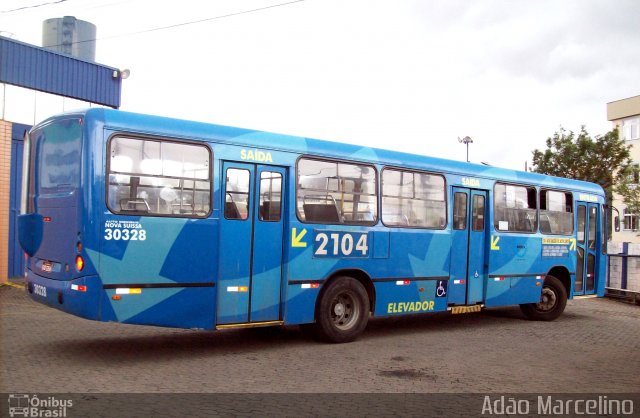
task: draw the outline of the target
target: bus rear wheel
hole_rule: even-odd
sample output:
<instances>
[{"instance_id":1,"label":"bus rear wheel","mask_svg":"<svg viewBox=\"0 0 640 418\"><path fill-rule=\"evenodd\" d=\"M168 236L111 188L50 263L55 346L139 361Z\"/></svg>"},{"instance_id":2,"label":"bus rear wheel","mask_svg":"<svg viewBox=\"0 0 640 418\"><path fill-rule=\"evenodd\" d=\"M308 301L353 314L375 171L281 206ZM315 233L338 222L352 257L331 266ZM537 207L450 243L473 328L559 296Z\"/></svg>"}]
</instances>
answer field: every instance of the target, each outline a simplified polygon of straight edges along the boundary
<instances>
[{"instance_id":1,"label":"bus rear wheel","mask_svg":"<svg viewBox=\"0 0 640 418\"><path fill-rule=\"evenodd\" d=\"M553 276L547 275L542 288L540 301L538 303L524 304L520 305L521 310L526 317L531 320L550 321L554 320L562 314L566 306L567 300L567 293L565 288L560 280Z\"/></svg>"},{"instance_id":2,"label":"bus rear wheel","mask_svg":"<svg viewBox=\"0 0 640 418\"><path fill-rule=\"evenodd\" d=\"M332 281L322 294L316 312L316 323L312 325L315 336L322 341L337 343L343 343L355 340L362 332L367 325L370 309L369 298L363 285L354 278L342 276Z\"/></svg>"}]
</instances>

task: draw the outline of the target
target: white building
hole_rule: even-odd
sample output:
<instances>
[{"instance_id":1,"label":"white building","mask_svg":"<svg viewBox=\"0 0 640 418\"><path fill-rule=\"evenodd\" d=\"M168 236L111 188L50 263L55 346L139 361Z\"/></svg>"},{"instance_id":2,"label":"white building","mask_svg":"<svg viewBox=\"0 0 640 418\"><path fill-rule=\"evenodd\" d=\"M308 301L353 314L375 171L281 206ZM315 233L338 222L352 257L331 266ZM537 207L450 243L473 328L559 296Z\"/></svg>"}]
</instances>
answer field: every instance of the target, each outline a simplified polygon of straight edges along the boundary
<instances>
[{"instance_id":1,"label":"white building","mask_svg":"<svg viewBox=\"0 0 640 418\"><path fill-rule=\"evenodd\" d=\"M640 168L640 96L636 96L608 103L607 104L607 119L613 123L613 127L619 129L620 137L626 141L631 147L630 152L634 164ZM640 214L634 214L627 211L626 207L618 195L614 194L613 205L619 211L621 223L621 228L620 232L613 232L612 239L613 242L623 242L640 243ZM637 172L633 179L633 183L640 183Z\"/></svg>"}]
</instances>

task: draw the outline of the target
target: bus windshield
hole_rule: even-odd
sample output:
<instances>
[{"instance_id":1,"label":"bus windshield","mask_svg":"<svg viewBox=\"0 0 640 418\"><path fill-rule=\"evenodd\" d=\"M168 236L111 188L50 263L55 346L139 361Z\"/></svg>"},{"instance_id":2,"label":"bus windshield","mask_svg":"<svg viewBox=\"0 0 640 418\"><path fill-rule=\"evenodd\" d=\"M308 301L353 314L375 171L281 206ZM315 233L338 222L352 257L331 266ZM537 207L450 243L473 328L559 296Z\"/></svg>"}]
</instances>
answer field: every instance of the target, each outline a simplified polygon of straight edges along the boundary
<instances>
[{"instance_id":1,"label":"bus windshield","mask_svg":"<svg viewBox=\"0 0 640 418\"><path fill-rule=\"evenodd\" d=\"M81 150L82 142L82 121L78 117L60 120L36 129L30 135L31 155L30 192L30 198L39 195L66 193L72 192L79 187L80 181Z\"/></svg>"}]
</instances>

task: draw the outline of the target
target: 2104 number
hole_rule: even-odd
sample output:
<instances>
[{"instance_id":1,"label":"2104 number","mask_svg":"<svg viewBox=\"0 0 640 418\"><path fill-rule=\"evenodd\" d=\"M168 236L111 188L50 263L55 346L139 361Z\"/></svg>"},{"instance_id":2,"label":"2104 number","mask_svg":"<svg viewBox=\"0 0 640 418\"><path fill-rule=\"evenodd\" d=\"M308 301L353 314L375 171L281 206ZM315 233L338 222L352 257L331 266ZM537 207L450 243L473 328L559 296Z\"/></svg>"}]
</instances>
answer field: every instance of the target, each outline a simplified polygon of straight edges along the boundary
<instances>
[{"instance_id":1,"label":"2104 number","mask_svg":"<svg viewBox=\"0 0 640 418\"><path fill-rule=\"evenodd\" d=\"M146 240L146 230L142 229L118 229L106 228L104 236L105 240L110 240L137 241L142 241Z\"/></svg>"},{"instance_id":2,"label":"2104 number","mask_svg":"<svg viewBox=\"0 0 640 418\"><path fill-rule=\"evenodd\" d=\"M368 233L331 232L328 231L324 232L317 232L315 237L314 252L314 257L340 257L344 258L353 257L367 257L369 248L368 245Z\"/></svg>"}]
</instances>

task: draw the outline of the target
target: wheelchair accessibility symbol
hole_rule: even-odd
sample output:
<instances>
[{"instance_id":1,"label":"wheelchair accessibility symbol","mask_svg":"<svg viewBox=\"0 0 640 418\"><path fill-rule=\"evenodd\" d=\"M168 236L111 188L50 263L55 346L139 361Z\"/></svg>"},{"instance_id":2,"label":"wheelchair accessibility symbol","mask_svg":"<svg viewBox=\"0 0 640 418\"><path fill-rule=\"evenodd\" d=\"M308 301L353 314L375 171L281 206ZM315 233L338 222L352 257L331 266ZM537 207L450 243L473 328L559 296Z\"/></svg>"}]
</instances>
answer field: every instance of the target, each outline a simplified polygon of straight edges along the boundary
<instances>
[{"instance_id":1,"label":"wheelchair accessibility symbol","mask_svg":"<svg viewBox=\"0 0 640 418\"><path fill-rule=\"evenodd\" d=\"M447 281L441 280L437 282L436 293L436 297L445 297L447 292Z\"/></svg>"}]
</instances>

